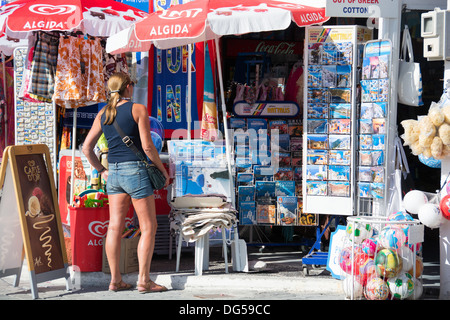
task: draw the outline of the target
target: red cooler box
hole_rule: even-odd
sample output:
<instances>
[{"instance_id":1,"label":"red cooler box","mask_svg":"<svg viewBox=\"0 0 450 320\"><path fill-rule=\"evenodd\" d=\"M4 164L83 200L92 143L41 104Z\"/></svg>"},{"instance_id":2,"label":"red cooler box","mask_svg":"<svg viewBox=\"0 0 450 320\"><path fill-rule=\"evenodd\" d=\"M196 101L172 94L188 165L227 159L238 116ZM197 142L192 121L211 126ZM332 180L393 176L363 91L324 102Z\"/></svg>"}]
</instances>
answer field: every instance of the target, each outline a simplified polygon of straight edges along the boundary
<instances>
[{"instance_id":1,"label":"red cooler box","mask_svg":"<svg viewBox=\"0 0 450 320\"><path fill-rule=\"evenodd\" d=\"M103 239L106 235L109 222L109 207L97 208L77 208L69 207L69 211L71 219L70 229L71 237L72 259L72 265L79 267L81 272L96 272L102 270ZM126 226L134 223L134 209L131 205L126 217Z\"/></svg>"}]
</instances>

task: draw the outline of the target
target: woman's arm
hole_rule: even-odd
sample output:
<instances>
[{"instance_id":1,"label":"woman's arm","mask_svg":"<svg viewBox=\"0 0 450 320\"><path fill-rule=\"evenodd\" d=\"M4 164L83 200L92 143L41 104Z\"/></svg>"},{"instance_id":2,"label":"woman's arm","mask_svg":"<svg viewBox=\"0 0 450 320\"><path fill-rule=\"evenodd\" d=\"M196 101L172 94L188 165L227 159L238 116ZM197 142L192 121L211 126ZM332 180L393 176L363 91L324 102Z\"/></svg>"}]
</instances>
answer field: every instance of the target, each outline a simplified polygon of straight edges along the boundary
<instances>
[{"instance_id":1,"label":"woman's arm","mask_svg":"<svg viewBox=\"0 0 450 320\"><path fill-rule=\"evenodd\" d=\"M90 130L83 144L82 151L91 165L99 172L102 172L103 177L107 180L107 174L108 176L107 170L103 171L105 169L98 158L94 152L94 148L96 144L102 133L101 125L100 121L101 113L99 112L96 117Z\"/></svg>"},{"instance_id":2,"label":"woman's arm","mask_svg":"<svg viewBox=\"0 0 450 320\"><path fill-rule=\"evenodd\" d=\"M170 178L160 158L157 150L152 141L151 136L149 116L147 110L145 106L141 104L134 104L132 111L133 117L138 125L141 141L142 147L145 153L156 167L162 172L166 179L165 187L169 185L170 181Z\"/></svg>"}]
</instances>

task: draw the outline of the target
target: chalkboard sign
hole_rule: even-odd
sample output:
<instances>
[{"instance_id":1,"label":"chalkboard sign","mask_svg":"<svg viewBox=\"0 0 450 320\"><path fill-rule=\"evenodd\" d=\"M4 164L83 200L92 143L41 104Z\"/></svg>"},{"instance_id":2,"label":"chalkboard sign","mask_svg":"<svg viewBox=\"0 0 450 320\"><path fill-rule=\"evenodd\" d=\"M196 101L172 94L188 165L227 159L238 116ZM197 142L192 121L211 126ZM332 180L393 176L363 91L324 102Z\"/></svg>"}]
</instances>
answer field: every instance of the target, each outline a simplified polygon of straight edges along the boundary
<instances>
[{"instance_id":1,"label":"chalkboard sign","mask_svg":"<svg viewBox=\"0 0 450 320\"><path fill-rule=\"evenodd\" d=\"M67 257L62 228L61 220L52 170L50 154L47 146L43 144L21 146L10 146L5 149L0 170L0 185L3 193L0 202L0 277L4 276L1 271L14 270L9 272L17 275L16 284L21 271L20 267L23 262L23 255L16 257L11 265L3 265L2 256L25 252L32 285L32 293L34 298L38 298L37 283L63 277L67 280L68 290L70 286Z\"/></svg>"}]
</instances>

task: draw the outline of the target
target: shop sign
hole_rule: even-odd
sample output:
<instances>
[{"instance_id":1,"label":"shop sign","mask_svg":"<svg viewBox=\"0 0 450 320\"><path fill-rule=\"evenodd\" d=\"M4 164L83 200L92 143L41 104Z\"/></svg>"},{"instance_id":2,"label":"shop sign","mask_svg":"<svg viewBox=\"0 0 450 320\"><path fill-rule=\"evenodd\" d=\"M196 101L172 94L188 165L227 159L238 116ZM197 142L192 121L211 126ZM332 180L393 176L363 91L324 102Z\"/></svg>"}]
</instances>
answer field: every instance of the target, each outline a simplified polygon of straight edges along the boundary
<instances>
[{"instance_id":1,"label":"shop sign","mask_svg":"<svg viewBox=\"0 0 450 320\"><path fill-rule=\"evenodd\" d=\"M226 57L233 57L238 56L239 53L244 52L263 52L268 54L283 55L290 55L294 54L301 55L303 54L303 43L294 41L285 41L263 40L256 40L230 39L227 46Z\"/></svg>"},{"instance_id":2,"label":"shop sign","mask_svg":"<svg viewBox=\"0 0 450 320\"><path fill-rule=\"evenodd\" d=\"M294 117L298 115L300 109L298 105L294 102L276 101L272 102L258 101L252 104L248 104L247 102L243 101L239 101L234 104L234 112L236 116L243 117L260 117L264 118L269 117Z\"/></svg>"},{"instance_id":3,"label":"shop sign","mask_svg":"<svg viewBox=\"0 0 450 320\"><path fill-rule=\"evenodd\" d=\"M326 0L326 10L325 12L326 16L335 17L340 17L355 18L359 17L396 18L399 16L398 7L398 0Z\"/></svg>"}]
</instances>

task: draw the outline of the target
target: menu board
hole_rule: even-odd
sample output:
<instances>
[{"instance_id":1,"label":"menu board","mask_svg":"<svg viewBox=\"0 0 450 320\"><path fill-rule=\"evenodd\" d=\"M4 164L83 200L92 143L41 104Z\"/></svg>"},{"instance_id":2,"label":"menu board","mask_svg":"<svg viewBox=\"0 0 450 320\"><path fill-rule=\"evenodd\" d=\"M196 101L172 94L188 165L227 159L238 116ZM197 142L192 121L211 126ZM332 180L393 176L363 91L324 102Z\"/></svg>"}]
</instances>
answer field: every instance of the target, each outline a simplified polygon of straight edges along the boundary
<instances>
[{"instance_id":1,"label":"menu board","mask_svg":"<svg viewBox=\"0 0 450 320\"><path fill-rule=\"evenodd\" d=\"M351 26L332 26L328 27L306 27L305 63L306 67L305 105L304 120L306 127L304 134L305 145L303 150L304 162L303 188L304 210L307 213L352 215L354 210L355 178L355 155L357 126L354 120L356 116L356 85L358 81L359 67L362 60L362 47L361 42L369 38L370 34L366 28Z\"/></svg>"},{"instance_id":2,"label":"menu board","mask_svg":"<svg viewBox=\"0 0 450 320\"><path fill-rule=\"evenodd\" d=\"M24 248L32 285L33 296L37 299L37 282L63 277L69 279L67 257L53 176L49 150L47 146L42 144L22 146L10 146L5 149L0 171L0 179L2 191L10 196L6 199L2 197L0 201L0 246L4 255L17 256L14 261L19 262L19 266L11 266L10 268L20 267L23 258L21 254ZM16 254L20 253L20 259ZM19 271L16 275L21 276ZM4 269L8 268L5 264Z\"/></svg>"}]
</instances>

